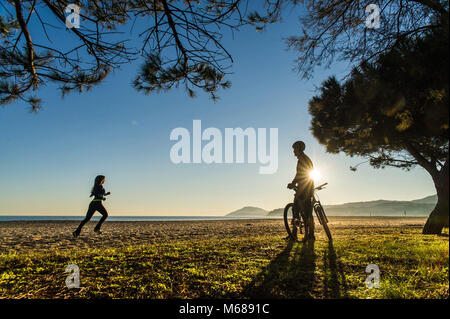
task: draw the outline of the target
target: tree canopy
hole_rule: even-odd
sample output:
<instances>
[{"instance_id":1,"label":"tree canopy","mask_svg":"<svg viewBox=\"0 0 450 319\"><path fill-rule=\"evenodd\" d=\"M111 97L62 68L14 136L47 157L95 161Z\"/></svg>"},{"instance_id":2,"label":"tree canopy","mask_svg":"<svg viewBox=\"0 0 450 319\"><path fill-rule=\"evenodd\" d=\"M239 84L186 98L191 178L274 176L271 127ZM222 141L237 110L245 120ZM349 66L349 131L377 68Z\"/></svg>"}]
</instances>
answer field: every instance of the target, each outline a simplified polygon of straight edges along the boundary
<instances>
[{"instance_id":1,"label":"tree canopy","mask_svg":"<svg viewBox=\"0 0 450 319\"><path fill-rule=\"evenodd\" d=\"M330 66L335 60L342 60L349 61L357 65L364 62L374 62L378 56L391 50L401 44L405 38L414 39L421 38L434 29L438 29L445 25L448 29L449 1L443 0L363 0L359 1L347 0L313 1L303 0L294 2L301 2L305 4L307 9L305 14L300 17L302 28L301 34L294 35L287 39L288 46L293 50L298 53L297 68L301 75L306 78L311 77L316 67L320 65ZM379 28L367 28L365 21L369 16L364 12L368 6L375 4L379 7L380 21Z\"/></svg>"},{"instance_id":2,"label":"tree canopy","mask_svg":"<svg viewBox=\"0 0 450 319\"><path fill-rule=\"evenodd\" d=\"M287 39L287 45L298 53L298 71L305 77L309 77L317 65L331 65L335 59L347 60L357 63L373 61L378 55L395 47L405 38L421 37L427 32L438 27L443 20L448 26L448 1L432 0L366 0L362 1L344 0L319 1L313 0L210 0L206 1L188 0L6 0L0 2L0 105L21 99L28 102L36 112L41 106L41 100L36 93L41 86L51 82L59 86L63 94L73 91L85 91L100 83L115 69L124 64L143 57L142 66L133 83L136 89L145 93L166 91L174 87L182 86L192 98L198 90L204 91L216 100L218 90L231 87L226 77L234 60L222 41L225 30L234 31L250 23L260 30L267 24L279 21L283 10L289 5L301 5L300 16L301 32ZM369 29L365 28L366 8L369 4L377 4L380 8L381 23L379 29ZM69 3L79 5L81 21L80 28L67 28L65 24L66 14L65 9ZM62 37L70 39L72 44L69 48L57 41Z\"/></svg>"},{"instance_id":3,"label":"tree canopy","mask_svg":"<svg viewBox=\"0 0 450 319\"><path fill-rule=\"evenodd\" d=\"M216 100L218 89L230 87L230 83L225 77L233 60L231 55L221 42L225 30L238 30L242 25L253 24L258 30L268 23L275 22L279 17L282 1L262 0L256 8L250 0L210 0L206 1L188 0L181 1L169 0L7 0L0 2L0 105L20 99L29 103L34 111L40 109L41 101L34 91L50 82L56 83L64 94L74 90L81 91L88 90L106 78L109 72L144 55L144 63L134 82L135 88L146 93L164 91L182 84L190 96L195 96L195 90L203 90ZM69 3L81 7L79 28L66 28L66 9ZM70 38L72 45L68 47L60 42L61 37Z\"/></svg>"}]
</instances>

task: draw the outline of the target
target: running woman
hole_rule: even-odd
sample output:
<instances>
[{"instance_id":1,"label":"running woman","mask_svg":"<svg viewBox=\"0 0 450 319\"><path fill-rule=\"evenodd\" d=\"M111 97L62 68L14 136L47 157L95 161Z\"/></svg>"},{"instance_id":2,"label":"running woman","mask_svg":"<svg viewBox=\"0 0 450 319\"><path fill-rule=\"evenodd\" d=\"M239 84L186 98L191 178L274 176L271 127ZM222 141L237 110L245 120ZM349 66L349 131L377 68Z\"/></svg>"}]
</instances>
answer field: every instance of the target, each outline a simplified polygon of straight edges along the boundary
<instances>
[{"instance_id":1,"label":"running woman","mask_svg":"<svg viewBox=\"0 0 450 319\"><path fill-rule=\"evenodd\" d=\"M89 206L85 219L81 221L81 222L77 229L72 233L75 238L79 236L82 228L91 218L96 211L103 215L94 229L94 232L101 234L100 228L102 224L108 216L108 214L104 206L103 207L102 201L106 200L106 196L112 194L109 192L106 193L102 185L104 184L105 180L105 176L100 175L95 178L94 185L92 189L90 197L94 197Z\"/></svg>"}]
</instances>

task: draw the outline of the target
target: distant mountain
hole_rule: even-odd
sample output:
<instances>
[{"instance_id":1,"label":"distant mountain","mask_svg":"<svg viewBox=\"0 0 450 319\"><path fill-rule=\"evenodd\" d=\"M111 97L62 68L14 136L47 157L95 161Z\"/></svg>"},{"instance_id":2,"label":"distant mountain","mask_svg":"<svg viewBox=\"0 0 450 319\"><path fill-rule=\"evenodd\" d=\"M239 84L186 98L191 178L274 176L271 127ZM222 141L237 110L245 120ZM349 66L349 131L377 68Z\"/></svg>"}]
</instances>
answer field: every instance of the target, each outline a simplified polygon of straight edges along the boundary
<instances>
[{"instance_id":1,"label":"distant mountain","mask_svg":"<svg viewBox=\"0 0 450 319\"><path fill-rule=\"evenodd\" d=\"M339 205L324 205L327 215L334 216L332 215L351 216L365 216L369 215L376 216L428 216L436 204L423 203L415 203L411 201L387 201L381 200L379 201L356 203L350 203Z\"/></svg>"},{"instance_id":2,"label":"distant mountain","mask_svg":"<svg viewBox=\"0 0 450 319\"><path fill-rule=\"evenodd\" d=\"M415 200L411 201L415 203L428 204L434 204L434 206L437 202L437 195L432 195L421 199Z\"/></svg>"},{"instance_id":3,"label":"distant mountain","mask_svg":"<svg viewBox=\"0 0 450 319\"><path fill-rule=\"evenodd\" d=\"M337 205L323 205L328 216L333 216L406 216L428 216L436 204L437 202L437 195L433 195L424 198L410 201L402 201L380 200L361 202L354 202ZM266 216L275 217L283 215L284 208L279 208L271 211L264 215L259 215L257 214L249 216ZM259 210L260 214L265 210L254 207L251 207L252 210ZM235 212L237 212L248 209L248 206Z\"/></svg>"},{"instance_id":4,"label":"distant mountain","mask_svg":"<svg viewBox=\"0 0 450 319\"><path fill-rule=\"evenodd\" d=\"M279 209L275 209L271 211L266 215L270 216L282 216L284 212L284 208L277 208Z\"/></svg>"},{"instance_id":5,"label":"distant mountain","mask_svg":"<svg viewBox=\"0 0 450 319\"><path fill-rule=\"evenodd\" d=\"M267 216L268 211L265 210L257 207L253 207L249 206L248 207L244 207L238 210L232 212L226 215L226 216L243 217L260 217Z\"/></svg>"}]
</instances>

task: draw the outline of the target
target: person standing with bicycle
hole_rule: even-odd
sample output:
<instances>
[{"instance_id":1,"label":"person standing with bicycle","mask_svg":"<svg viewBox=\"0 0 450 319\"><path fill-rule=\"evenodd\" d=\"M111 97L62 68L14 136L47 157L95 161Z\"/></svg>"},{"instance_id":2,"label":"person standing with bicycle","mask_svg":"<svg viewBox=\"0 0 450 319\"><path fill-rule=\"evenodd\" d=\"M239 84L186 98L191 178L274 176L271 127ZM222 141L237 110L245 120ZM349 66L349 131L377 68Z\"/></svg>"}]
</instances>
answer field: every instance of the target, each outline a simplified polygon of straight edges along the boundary
<instances>
[{"instance_id":1,"label":"person standing with bicycle","mask_svg":"<svg viewBox=\"0 0 450 319\"><path fill-rule=\"evenodd\" d=\"M314 182L310 177L310 173L314 167L310 158L304 153L305 147L305 143L301 141L297 141L292 145L294 154L298 158L296 174L291 183L286 186L290 189L297 187L297 189L294 200L294 205L293 209L301 212L303 219L305 222L305 233L304 240L315 240L314 231L314 221L312 213L313 212L313 208L311 200L314 194Z\"/></svg>"}]
</instances>

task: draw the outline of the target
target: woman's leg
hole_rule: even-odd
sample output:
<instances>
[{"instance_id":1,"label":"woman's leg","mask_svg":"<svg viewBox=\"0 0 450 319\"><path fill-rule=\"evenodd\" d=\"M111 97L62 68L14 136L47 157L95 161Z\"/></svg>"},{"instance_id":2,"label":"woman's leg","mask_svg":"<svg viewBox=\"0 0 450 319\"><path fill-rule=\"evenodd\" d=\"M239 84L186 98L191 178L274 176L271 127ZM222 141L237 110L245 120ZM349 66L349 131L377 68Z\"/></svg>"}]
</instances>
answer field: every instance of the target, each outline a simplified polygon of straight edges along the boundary
<instances>
[{"instance_id":1,"label":"woman's leg","mask_svg":"<svg viewBox=\"0 0 450 319\"><path fill-rule=\"evenodd\" d=\"M79 235L83 226L89 221L95 212L96 209L95 206L94 202L91 202L90 204L85 218L83 219L78 227L75 232L78 236Z\"/></svg>"},{"instance_id":2,"label":"woman's leg","mask_svg":"<svg viewBox=\"0 0 450 319\"><path fill-rule=\"evenodd\" d=\"M97 210L102 216L95 228L94 230L97 231L99 231L102 224L106 219L108 216L107 210L105 208L100 202L97 208Z\"/></svg>"}]
</instances>

